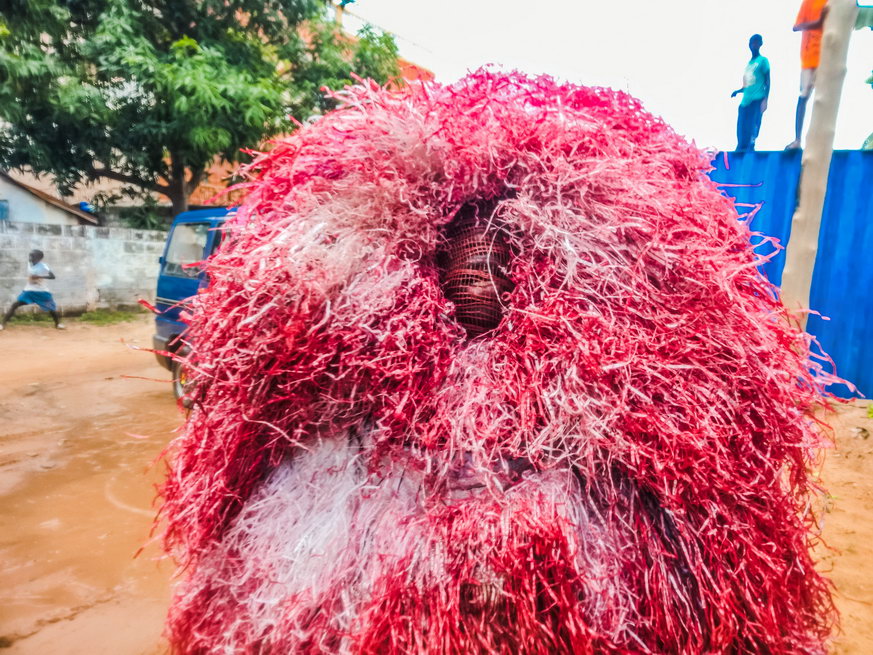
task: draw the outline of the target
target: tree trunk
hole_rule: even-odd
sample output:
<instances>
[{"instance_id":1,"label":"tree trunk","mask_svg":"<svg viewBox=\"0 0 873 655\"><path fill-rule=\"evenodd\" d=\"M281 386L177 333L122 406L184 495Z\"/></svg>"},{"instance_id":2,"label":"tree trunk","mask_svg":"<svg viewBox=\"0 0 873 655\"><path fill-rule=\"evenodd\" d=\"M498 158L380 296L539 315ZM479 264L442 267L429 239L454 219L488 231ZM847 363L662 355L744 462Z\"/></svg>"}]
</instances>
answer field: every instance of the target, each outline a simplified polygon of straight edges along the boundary
<instances>
[{"instance_id":1,"label":"tree trunk","mask_svg":"<svg viewBox=\"0 0 873 655\"><path fill-rule=\"evenodd\" d=\"M189 190L185 181L186 170L185 163L176 153L170 150L170 168L169 191L168 196L171 201L173 214L174 217L180 213L188 210L188 204Z\"/></svg>"},{"instance_id":2,"label":"tree trunk","mask_svg":"<svg viewBox=\"0 0 873 655\"><path fill-rule=\"evenodd\" d=\"M189 205L188 198L188 194L183 181L181 185L176 184L174 179L172 186L172 190L167 194L172 204L172 212L174 217L180 213L188 210Z\"/></svg>"},{"instance_id":3,"label":"tree trunk","mask_svg":"<svg viewBox=\"0 0 873 655\"><path fill-rule=\"evenodd\" d=\"M816 76L815 96L805 148L803 153L799 192L799 202L793 217L790 236L787 246L782 285L782 300L786 308L797 314L801 327L805 329L810 299L810 290L817 252L822 212L824 204L833 147L835 127L846 69L849 42L858 11L856 0L829 0L822 42L821 60Z\"/></svg>"}]
</instances>

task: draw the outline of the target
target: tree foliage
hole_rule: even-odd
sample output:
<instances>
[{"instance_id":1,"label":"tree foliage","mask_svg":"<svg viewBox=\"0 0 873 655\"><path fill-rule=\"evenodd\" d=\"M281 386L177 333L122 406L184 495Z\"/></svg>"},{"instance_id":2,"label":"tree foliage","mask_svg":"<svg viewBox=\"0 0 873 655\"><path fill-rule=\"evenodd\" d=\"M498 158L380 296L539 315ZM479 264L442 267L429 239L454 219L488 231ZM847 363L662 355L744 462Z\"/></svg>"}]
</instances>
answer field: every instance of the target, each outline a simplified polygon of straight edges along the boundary
<instances>
[{"instance_id":1,"label":"tree foliage","mask_svg":"<svg viewBox=\"0 0 873 655\"><path fill-rule=\"evenodd\" d=\"M236 161L242 148L256 147L267 137L293 129L288 116L304 119L331 107L320 87L338 88L349 82L352 72L384 83L397 74L397 49L392 37L366 28L354 40L340 34L333 23L324 20L325 3L319 0L0 0L0 168L29 168L38 173L50 173L64 192L80 182L106 178L122 182L132 193L157 192L168 196L177 212L187 207L187 199L215 158Z\"/></svg>"}]
</instances>

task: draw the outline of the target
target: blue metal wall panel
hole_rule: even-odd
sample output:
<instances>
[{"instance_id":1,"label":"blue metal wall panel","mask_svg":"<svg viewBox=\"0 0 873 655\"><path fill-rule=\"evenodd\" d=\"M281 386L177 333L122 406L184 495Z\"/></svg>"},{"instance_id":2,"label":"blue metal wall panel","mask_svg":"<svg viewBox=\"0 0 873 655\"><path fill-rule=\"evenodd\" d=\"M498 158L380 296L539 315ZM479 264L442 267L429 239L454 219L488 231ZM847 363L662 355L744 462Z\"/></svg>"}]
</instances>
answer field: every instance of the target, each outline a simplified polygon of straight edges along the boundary
<instances>
[{"instance_id":1,"label":"blue metal wall panel","mask_svg":"<svg viewBox=\"0 0 873 655\"><path fill-rule=\"evenodd\" d=\"M831 320L811 316L807 327L835 362L837 374L854 383L865 396L873 396L873 201L873 152L851 151L835 151L832 160L810 300L812 308ZM724 193L736 199L740 215L750 210L745 205L761 205L750 224L752 229L787 243L797 196L797 187L800 171L800 152L751 152L719 154L713 164L716 168L710 175L717 183L745 186L725 186ZM781 284L784 255L783 251L763 267L765 275L776 284ZM845 397L851 394L844 385L833 385L832 392Z\"/></svg>"}]
</instances>

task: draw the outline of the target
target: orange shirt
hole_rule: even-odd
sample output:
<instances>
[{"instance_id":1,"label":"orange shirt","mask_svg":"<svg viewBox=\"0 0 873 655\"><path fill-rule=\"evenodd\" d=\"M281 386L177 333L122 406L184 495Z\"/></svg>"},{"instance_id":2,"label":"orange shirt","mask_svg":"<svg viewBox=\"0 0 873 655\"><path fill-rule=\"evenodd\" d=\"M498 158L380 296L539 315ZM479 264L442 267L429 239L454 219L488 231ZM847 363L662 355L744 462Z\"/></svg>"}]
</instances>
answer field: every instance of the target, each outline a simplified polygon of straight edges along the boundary
<instances>
[{"instance_id":1,"label":"orange shirt","mask_svg":"<svg viewBox=\"0 0 873 655\"><path fill-rule=\"evenodd\" d=\"M821 48L822 30L803 30L801 44L801 64L803 69L816 69L819 65ZM824 8L828 0L803 0L795 25L803 23L814 22L820 20Z\"/></svg>"}]
</instances>

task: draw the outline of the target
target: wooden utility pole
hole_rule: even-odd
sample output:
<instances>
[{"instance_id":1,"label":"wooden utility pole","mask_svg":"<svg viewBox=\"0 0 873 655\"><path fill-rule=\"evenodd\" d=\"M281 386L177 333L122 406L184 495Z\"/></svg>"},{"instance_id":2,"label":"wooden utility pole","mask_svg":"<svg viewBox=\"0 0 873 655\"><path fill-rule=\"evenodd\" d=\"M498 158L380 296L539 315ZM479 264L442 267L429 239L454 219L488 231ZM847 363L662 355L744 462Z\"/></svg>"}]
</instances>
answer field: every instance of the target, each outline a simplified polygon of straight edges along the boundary
<instances>
[{"instance_id":1,"label":"wooden utility pole","mask_svg":"<svg viewBox=\"0 0 873 655\"><path fill-rule=\"evenodd\" d=\"M850 39L858 11L856 0L828 0L828 12L824 23L821 59L816 75L815 96L805 148L803 152L798 205L793 216L790 236L786 250L786 259L782 280L782 301L790 311L799 312L801 327L805 329L810 299L810 290L817 253L820 227L832 154L836 122L846 70L846 64Z\"/></svg>"}]
</instances>

